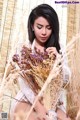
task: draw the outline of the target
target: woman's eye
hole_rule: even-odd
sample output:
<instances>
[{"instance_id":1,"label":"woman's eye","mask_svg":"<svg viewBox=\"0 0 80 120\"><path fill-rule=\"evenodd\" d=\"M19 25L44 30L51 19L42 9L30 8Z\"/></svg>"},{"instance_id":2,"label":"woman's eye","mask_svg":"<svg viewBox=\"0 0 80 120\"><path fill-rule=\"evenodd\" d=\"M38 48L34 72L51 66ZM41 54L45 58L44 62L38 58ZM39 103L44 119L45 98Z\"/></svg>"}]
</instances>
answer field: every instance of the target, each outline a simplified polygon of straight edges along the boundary
<instances>
[{"instance_id":1,"label":"woman's eye","mask_svg":"<svg viewBox=\"0 0 80 120\"><path fill-rule=\"evenodd\" d=\"M53 28L50 26L46 26L47 29L50 30ZM40 29L44 26L38 25L37 28Z\"/></svg>"},{"instance_id":2,"label":"woman's eye","mask_svg":"<svg viewBox=\"0 0 80 120\"><path fill-rule=\"evenodd\" d=\"M41 26L37 26L38 29L41 29L43 27Z\"/></svg>"},{"instance_id":3,"label":"woman's eye","mask_svg":"<svg viewBox=\"0 0 80 120\"><path fill-rule=\"evenodd\" d=\"M48 26L47 29L51 30L53 28L50 26Z\"/></svg>"}]
</instances>

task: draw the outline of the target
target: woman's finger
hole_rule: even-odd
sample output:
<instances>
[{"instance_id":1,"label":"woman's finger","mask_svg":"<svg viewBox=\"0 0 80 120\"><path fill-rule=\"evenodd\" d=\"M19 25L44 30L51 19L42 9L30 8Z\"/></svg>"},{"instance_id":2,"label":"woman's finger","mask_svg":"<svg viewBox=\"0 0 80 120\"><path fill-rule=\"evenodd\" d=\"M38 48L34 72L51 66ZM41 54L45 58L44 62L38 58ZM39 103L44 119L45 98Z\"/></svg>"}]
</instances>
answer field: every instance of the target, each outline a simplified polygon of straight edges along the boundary
<instances>
[{"instance_id":1,"label":"woman's finger","mask_svg":"<svg viewBox=\"0 0 80 120\"><path fill-rule=\"evenodd\" d=\"M47 54L55 54L57 56L58 53L55 47L50 47L45 50L49 53Z\"/></svg>"}]
</instances>

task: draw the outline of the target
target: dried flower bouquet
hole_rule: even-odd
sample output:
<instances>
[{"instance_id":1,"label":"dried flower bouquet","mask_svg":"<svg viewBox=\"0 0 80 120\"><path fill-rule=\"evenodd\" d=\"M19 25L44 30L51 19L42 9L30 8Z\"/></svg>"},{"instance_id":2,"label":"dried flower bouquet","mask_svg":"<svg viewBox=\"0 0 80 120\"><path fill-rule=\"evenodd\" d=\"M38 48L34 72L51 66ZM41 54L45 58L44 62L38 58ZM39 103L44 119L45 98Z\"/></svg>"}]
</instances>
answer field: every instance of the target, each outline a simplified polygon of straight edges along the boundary
<instances>
[{"instance_id":1,"label":"dried flower bouquet","mask_svg":"<svg viewBox=\"0 0 80 120\"><path fill-rule=\"evenodd\" d=\"M30 86L30 87L37 95L39 92L42 88L48 77L50 73L50 72L55 64L56 57L55 55L51 55L46 52L42 53L38 50L35 48L34 52L29 48L25 46L23 46L20 52L20 54L14 54L13 58L12 58L13 60L19 68L20 70L19 74L20 74L22 78L26 80ZM55 80L53 76L52 80L53 78L54 80L53 79L49 85L48 85L46 90L45 91L50 89L50 93L51 99L50 98L51 107L54 106L54 105L58 99L58 98L60 94L61 89L62 91L63 84L62 73L62 69L59 70L60 74L56 75L56 73L53 73L55 77ZM60 61L58 65L57 63L57 67L59 67L61 65Z\"/></svg>"}]
</instances>

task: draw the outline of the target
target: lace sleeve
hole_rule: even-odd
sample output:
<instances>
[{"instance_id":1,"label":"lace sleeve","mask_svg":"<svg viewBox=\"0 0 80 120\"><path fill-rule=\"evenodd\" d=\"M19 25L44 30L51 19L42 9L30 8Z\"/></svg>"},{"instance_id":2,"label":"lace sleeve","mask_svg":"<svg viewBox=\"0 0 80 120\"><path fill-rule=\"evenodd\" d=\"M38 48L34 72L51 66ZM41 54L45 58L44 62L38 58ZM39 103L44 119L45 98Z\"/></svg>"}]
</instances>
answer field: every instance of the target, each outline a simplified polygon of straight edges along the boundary
<instances>
[{"instance_id":1,"label":"lace sleeve","mask_svg":"<svg viewBox=\"0 0 80 120\"><path fill-rule=\"evenodd\" d=\"M63 79L66 84L69 80L71 76L71 72L69 67L67 63L65 64L64 62L63 67Z\"/></svg>"},{"instance_id":2,"label":"lace sleeve","mask_svg":"<svg viewBox=\"0 0 80 120\"><path fill-rule=\"evenodd\" d=\"M66 53L66 51L65 47L66 49L65 45L61 44L60 44L62 51L61 51L63 58L63 77L64 83L67 83L69 80L71 76L71 72L68 62L69 64L68 60L68 57Z\"/></svg>"},{"instance_id":3,"label":"lace sleeve","mask_svg":"<svg viewBox=\"0 0 80 120\"><path fill-rule=\"evenodd\" d=\"M18 78L19 82L20 88L22 92L31 104L33 104L35 98L35 94L34 93L28 85L29 84L25 83L25 81L20 77Z\"/></svg>"}]
</instances>

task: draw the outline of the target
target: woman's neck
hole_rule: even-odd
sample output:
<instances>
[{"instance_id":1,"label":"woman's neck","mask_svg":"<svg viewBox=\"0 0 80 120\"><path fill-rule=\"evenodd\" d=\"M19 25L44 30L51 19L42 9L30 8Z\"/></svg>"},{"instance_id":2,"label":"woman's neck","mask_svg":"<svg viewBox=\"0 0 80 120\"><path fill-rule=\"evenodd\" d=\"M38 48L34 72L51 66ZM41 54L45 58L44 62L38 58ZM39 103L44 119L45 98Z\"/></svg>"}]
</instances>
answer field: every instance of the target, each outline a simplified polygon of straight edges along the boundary
<instances>
[{"instance_id":1,"label":"woman's neck","mask_svg":"<svg viewBox=\"0 0 80 120\"><path fill-rule=\"evenodd\" d=\"M35 39L32 44L32 49L36 48L35 47L42 52L44 52L44 48L46 48L44 46L39 44Z\"/></svg>"}]
</instances>

